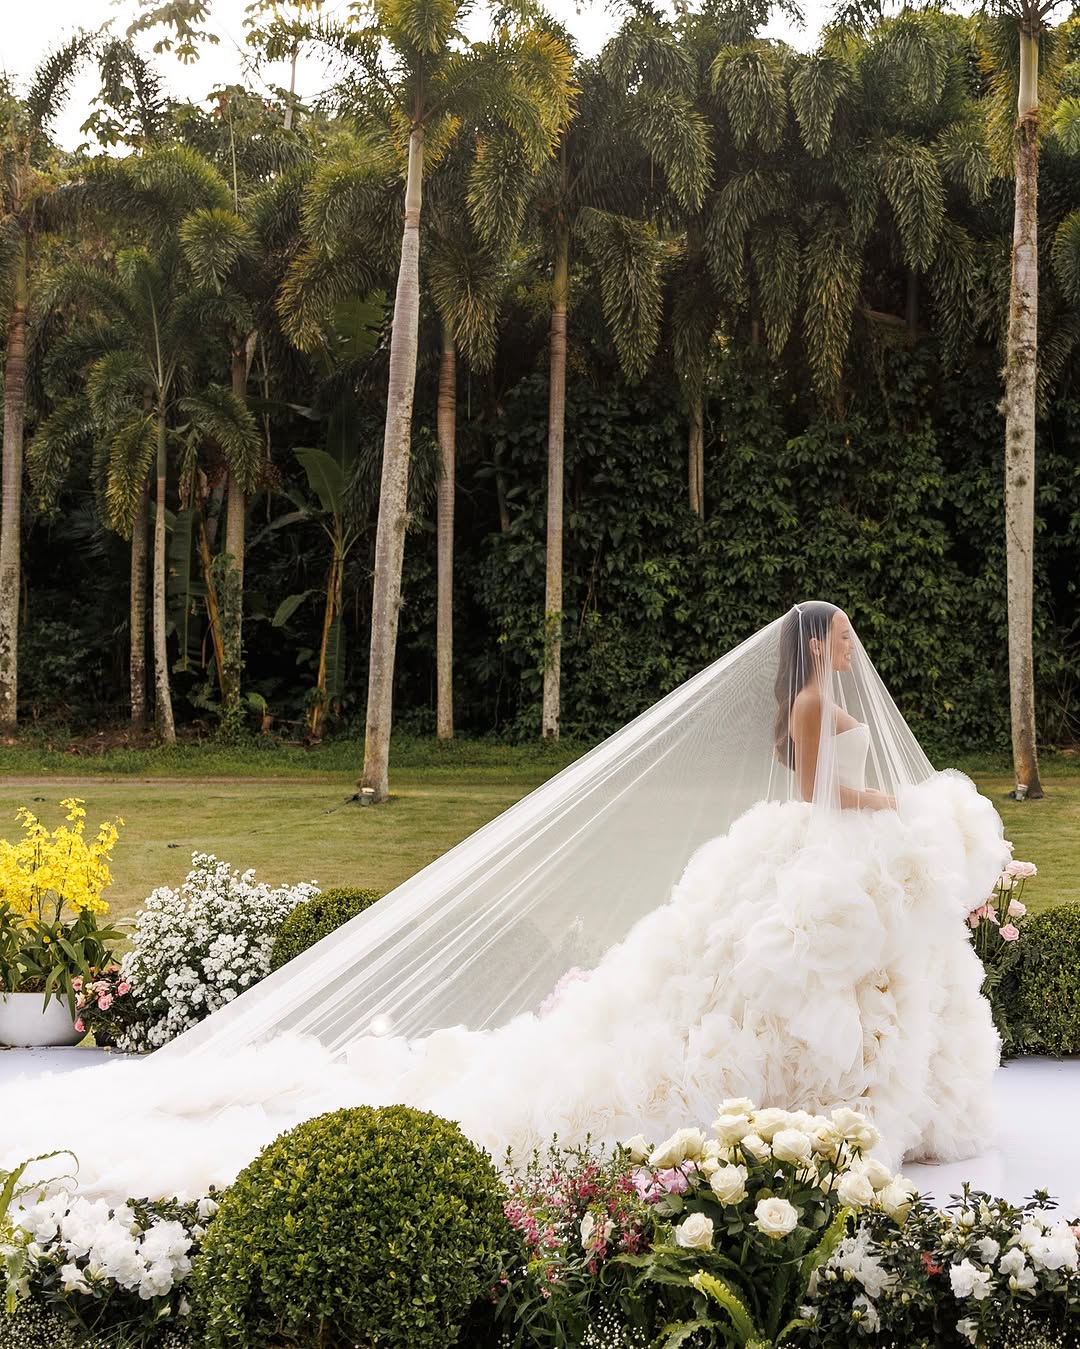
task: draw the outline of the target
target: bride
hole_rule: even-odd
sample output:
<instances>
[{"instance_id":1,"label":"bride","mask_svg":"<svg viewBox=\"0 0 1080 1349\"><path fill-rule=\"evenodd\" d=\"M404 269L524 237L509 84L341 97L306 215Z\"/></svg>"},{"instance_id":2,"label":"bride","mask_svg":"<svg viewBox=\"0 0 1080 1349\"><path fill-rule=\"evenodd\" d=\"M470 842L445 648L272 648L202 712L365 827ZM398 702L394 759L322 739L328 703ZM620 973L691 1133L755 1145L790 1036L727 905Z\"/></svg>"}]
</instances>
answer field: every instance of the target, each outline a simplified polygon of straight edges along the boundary
<instances>
[{"instance_id":1,"label":"bride","mask_svg":"<svg viewBox=\"0 0 1080 1349\"><path fill-rule=\"evenodd\" d=\"M990 891L1008 855L997 813L962 774L933 772L840 608L817 601L798 605L330 937L155 1054L16 1085L20 1108L0 1118L0 1168L58 1147L75 1150L84 1194L197 1196L229 1182L268 1140L297 1122L338 1106L406 1102L453 1119L496 1156L547 1142L662 1137L680 1126L709 1123L721 1098L747 1096L759 1105L819 1112L847 1104L869 1115L882 1135L882 1160L954 1160L983 1151L992 1128L990 1089L999 1047L964 918Z\"/></svg>"}]
</instances>

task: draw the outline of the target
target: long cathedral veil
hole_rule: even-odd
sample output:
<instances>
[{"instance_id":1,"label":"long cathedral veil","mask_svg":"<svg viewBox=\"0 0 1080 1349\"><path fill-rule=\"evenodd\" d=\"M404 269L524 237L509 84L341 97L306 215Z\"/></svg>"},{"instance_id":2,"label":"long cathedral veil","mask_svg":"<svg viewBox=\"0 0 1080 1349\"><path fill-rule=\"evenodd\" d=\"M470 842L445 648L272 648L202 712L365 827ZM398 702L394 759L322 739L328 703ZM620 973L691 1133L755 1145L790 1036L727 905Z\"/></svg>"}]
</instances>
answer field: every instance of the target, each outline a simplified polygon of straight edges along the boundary
<instances>
[{"instance_id":1,"label":"long cathedral veil","mask_svg":"<svg viewBox=\"0 0 1080 1349\"><path fill-rule=\"evenodd\" d=\"M370 1035L418 1037L452 1025L477 1030L500 1026L522 1012L537 1012L569 970L590 967L644 915L664 903L694 850L760 801L803 801L808 808L834 809L863 804L840 791L839 732L852 722L867 727L866 788L894 802L933 771L856 637L848 630L843 658L836 658L831 635L838 610L816 601L798 606L682 685L626 726L337 931L154 1055L222 1054L288 1032L314 1036L335 1055L347 1056L350 1044ZM817 692L822 732L810 789L792 754L789 720L796 697L811 683Z\"/></svg>"}]
</instances>

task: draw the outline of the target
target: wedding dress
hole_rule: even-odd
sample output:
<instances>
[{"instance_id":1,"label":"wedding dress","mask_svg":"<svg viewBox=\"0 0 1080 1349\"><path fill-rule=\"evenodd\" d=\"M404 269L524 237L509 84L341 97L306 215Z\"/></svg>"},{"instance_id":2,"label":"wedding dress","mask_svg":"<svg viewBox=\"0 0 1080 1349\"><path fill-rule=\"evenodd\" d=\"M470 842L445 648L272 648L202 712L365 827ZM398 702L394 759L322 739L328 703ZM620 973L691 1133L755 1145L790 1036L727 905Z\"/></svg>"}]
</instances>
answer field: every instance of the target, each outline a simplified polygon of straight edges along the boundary
<instances>
[{"instance_id":1,"label":"wedding dress","mask_svg":"<svg viewBox=\"0 0 1080 1349\"><path fill-rule=\"evenodd\" d=\"M799 799L796 768L765 757L772 794L756 785L757 799L696 849L669 893L634 898L641 912L607 948L590 954L580 914L558 940L538 926L547 910L526 909L530 922L480 921L499 901L475 903L456 924L476 928L467 960L442 928L447 916L397 901L391 941L372 920L328 939L296 962L311 990L302 994L290 966L150 1059L115 1063L18 1085L0 1120L0 1167L55 1148L72 1148L79 1159L79 1186L87 1195L196 1195L229 1182L266 1142L300 1120L343 1106L403 1102L452 1118L499 1160L509 1145L520 1154L547 1142L614 1141L642 1133L657 1142L679 1126L710 1123L721 1098L746 1095L758 1104L821 1111L848 1104L871 1116L881 1133L883 1161L957 1159L983 1151L993 1128L990 1089L999 1046L964 917L987 896L1008 855L997 814L960 773L934 773L865 668L854 702L862 714L841 730L830 701L824 714L812 800ZM430 989L422 977L436 951L458 965L458 983L476 976L492 1007L512 1005L509 988L527 1004L493 1025L494 1013L469 1012L415 1035L417 1005L446 996L453 969ZM547 787L567 843L552 859L542 891L556 911L561 856L573 852L587 795L579 793L568 825L564 789ZM511 848L515 868L502 874L492 839L479 847L504 882L538 874L528 850L542 826L535 806ZM690 808L669 779L654 801L639 771L628 779L676 833ZM647 891L651 860L667 840L624 829L622 850ZM390 960L408 997L358 1006ZM449 872L457 895L473 873L451 855L429 870ZM755 660L774 683L777 635ZM628 761L596 751L610 799L611 765ZM355 975L355 931L366 932L362 975ZM279 1007L277 1022L251 1021L269 1001ZM611 808L590 814L592 844ZM718 722L715 699L693 733ZM827 669L821 687L839 687L841 673ZM733 721L721 717L723 744L731 744ZM762 741L772 751L772 715Z\"/></svg>"}]
</instances>

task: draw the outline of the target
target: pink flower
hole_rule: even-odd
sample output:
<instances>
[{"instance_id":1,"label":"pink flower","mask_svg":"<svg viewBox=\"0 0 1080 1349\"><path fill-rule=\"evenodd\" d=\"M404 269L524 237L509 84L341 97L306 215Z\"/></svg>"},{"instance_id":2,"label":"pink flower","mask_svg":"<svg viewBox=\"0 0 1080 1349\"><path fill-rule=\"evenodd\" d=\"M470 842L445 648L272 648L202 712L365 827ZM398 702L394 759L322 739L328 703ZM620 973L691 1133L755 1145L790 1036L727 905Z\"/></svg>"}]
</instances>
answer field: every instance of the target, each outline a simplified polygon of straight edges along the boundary
<instances>
[{"instance_id":1,"label":"pink flower","mask_svg":"<svg viewBox=\"0 0 1080 1349\"><path fill-rule=\"evenodd\" d=\"M98 998L97 1005L100 1011L108 1011L114 999L111 994L103 994Z\"/></svg>"},{"instance_id":2,"label":"pink flower","mask_svg":"<svg viewBox=\"0 0 1080 1349\"><path fill-rule=\"evenodd\" d=\"M1010 900L1008 908L1008 916L1017 918L1025 916L1027 911L1026 906L1020 900Z\"/></svg>"},{"instance_id":3,"label":"pink flower","mask_svg":"<svg viewBox=\"0 0 1080 1349\"><path fill-rule=\"evenodd\" d=\"M83 981L81 977L77 977L72 980L72 989L77 992L82 990L83 985Z\"/></svg>"},{"instance_id":4,"label":"pink flower","mask_svg":"<svg viewBox=\"0 0 1080 1349\"><path fill-rule=\"evenodd\" d=\"M1002 939L1007 942L1011 942L1017 940L1020 934L1018 929L1013 924L1008 924L1000 928L1000 935Z\"/></svg>"},{"instance_id":5,"label":"pink flower","mask_svg":"<svg viewBox=\"0 0 1080 1349\"><path fill-rule=\"evenodd\" d=\"M973 929L978 927L980 921L985 918L996 925L999 921L995 910L992 904L988 901L970 912L968 916L968 923Z\"/></svg>"},{"instance_id":6,"label":"pink flower","mask_svg":"<svg viewBox=\"0 0 1080 1349\"><path fill-rule=\"evenodd\" d=\"M126 982L120 982L117 986L116 992L118 996L122 996L126 994L130 991L130 985Z\"/></svg>"},{"instance_id":7,"label":"pink flower","mask_svg":"<svg viewBox=\"0 0 1080 1349\"><path fill-rule=\"evenodd\" d=\"M1006 872L1013 877L1021 879L1028 879L1037 875L1037 868L1035 864L1023 861L1014 860L1007 863Z\"/></svg>"},{"instance_id":8,"label":"pink flower","mask_svg":"<svg viewBox=\"0 0 1080 1349\"><path fill-rule=\"evenodd\" d=\"M85 1027L81 1018L74 1021L74 1030L80 1034L85 1033Z\"/></svg>"}]
</instances>

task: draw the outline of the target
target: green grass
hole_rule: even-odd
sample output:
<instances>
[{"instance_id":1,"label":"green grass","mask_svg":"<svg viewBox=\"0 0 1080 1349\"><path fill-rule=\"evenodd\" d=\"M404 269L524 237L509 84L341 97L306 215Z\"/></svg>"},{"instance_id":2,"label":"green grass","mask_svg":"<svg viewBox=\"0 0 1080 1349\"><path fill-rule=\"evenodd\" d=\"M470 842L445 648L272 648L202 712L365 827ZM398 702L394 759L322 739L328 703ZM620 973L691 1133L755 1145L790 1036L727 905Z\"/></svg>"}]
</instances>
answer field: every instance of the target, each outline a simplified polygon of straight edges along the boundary
<instances>
[{"instance_id":1,"label":"green grass","mask_svg":"<svg viewBox=\"0 0 1080 1349\"><path fill-rule=\"evenodd\" d=\"M274 884L315 879L321 886L350 885L389 890L509 806L575 757L581 747L509 747L474 741L443 748L420 740L396 744L392 802L386 808L363 808L350 804L357 766L355 745L340 742L309 751L296 747L228 749L189 746L174 750L114 750L99 757L39 749L0 749L0 836L15 837L15 808L26 803L51 826L60 820L59 799L72 793L86 798L90 828L106 817L120 815L127 821L115 855L112 915L128 919L155 885L178 885L187 871L192 850L209 852ZM1046 777L1047 797L1044 801L1018 803L1007 799L1012 780L999 772L973 774L1002 815L1018 857L1037 862L1041 873L1024 894L1033 910L1080 900L1080 776L1066 772Z\"/></svg>"}]
</instances>

